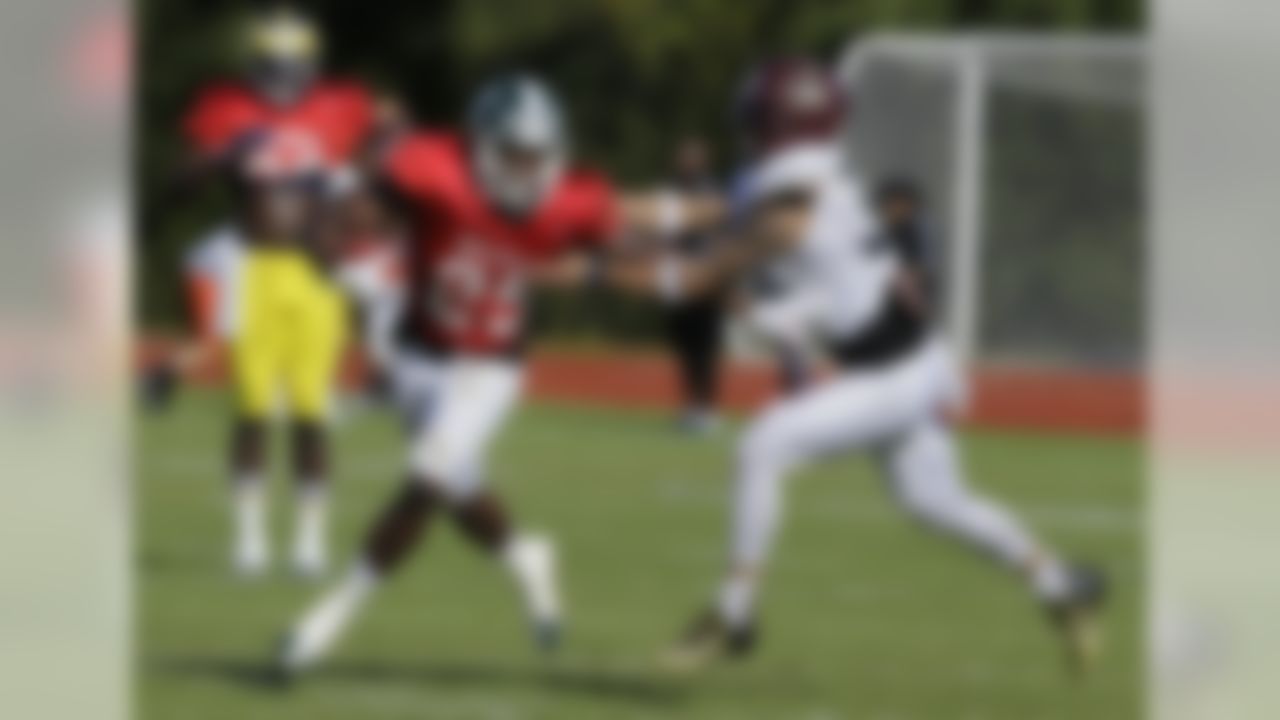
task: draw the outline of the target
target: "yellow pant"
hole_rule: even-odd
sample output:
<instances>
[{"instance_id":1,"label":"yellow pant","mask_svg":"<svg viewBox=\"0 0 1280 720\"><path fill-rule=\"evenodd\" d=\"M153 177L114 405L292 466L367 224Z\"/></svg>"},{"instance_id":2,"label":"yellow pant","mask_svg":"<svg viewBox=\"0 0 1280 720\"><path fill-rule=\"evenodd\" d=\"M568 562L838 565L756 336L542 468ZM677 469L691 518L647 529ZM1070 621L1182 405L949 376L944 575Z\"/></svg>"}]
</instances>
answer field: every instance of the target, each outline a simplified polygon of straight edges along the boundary
<instances>
[{"instance_id":1,"label":"yellow pant","mask_svg":"<svg viewBox=\"0 0 1280 720\"><path fill-rule=\"evenodd\" d=\"M237 408L243 417L265 420L281 399L292 418L318 421L328 416L337 368L345 338L347 316L342 295L301 252L292 249L252 248L246 253L239 277L239 321L233 344L233 363Z\"/></svg>"}]
</instances>

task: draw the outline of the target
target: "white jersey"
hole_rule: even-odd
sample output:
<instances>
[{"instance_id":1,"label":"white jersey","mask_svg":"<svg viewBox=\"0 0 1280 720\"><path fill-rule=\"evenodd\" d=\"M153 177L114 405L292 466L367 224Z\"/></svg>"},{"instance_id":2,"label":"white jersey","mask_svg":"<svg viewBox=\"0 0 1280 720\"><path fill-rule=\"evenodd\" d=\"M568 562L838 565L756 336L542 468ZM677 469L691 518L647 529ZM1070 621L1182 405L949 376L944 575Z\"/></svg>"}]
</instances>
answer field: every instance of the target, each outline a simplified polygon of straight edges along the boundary
<instances>
[{"instance_id":1,"label":"white jersey","mask_svg":"<svg viewBox=\"0 0 1280 720\"><path fill-rule=\"evenodd\" d=\"M239 286L245 251L245 243L241 232L233 224L224 224L203 235L186 254L184 260L184 272L189 276L200 276L212 281L216 290L216 301L213 324L214 331L220 339L232 339L236 334L239 316Z\"/></svg>"},{"instance_id":2,"label":"white jersey","mask_svg":"<svg viewBox=\"0 0 1280 720\"><path fill-rule=\"evenodd\" d=\"M880 251L876 245L877 224L860 182L844 165L839 148L831 143L796 146L770 156L754 169L748 180L744 199L748 208L778 194L796 190L808 191L813 201L809 229L796 247L769 262L790 279L786 290L778 296L761 300L748 314L766 334L783 333L791 337L806 331L828 345L859 336L878 320L886 304L899 261L894 253Z\"/></svg>"}]
</instances>

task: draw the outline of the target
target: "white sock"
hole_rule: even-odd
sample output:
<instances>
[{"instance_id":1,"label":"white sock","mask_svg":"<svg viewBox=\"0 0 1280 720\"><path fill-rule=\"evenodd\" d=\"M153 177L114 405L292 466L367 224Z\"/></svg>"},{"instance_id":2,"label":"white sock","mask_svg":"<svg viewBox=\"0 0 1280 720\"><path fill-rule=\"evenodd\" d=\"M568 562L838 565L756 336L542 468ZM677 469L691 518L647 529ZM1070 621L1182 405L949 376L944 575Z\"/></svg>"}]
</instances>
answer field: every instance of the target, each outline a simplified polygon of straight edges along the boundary
<instances>
[{"instance_id":1,"label":"white sock","mask_svg":"<svg viewBox=\"0 0 1280 720\"><path fill-rule=\"evenodd\" d=\"M1071 581L1070 574L1066 565L1056 558L1048 555L1042 555L1033 562L1028 573L1032 589L1038 598L1045 601L1053 601L1061 599L1071 591Z\"/></svg>"},{"instance_id":2,"label":"white sock","mask_svg":"<svg viewBox=\"0 0 1280 720\"><path fill-rule=\"evenodd\" d=\"M237 479L233 489L232 506L234 529L234 563L239 571L255 573L265 570L268 563L267 514L266 484L257 475L247 475Z\"/></svg>"},{"instance_id":3,"label":"white sock","mask_svg":"<svg viewBox=\"0 0 1280 720\"><path fill-rule=\"evenodd\" d=\"M549 539L541 536L514 536L500 552L501 560L512 576L524 600L528 614L534 622L558 622L561 614L554 546Z\"/></svg>"},{"instance_id":4,"label":"white sock","mask_svg":"<svg viewBox=\"0 0 1280 720\"><path fill-rule=\"evenodd\" d=\"M324 656L341 636L367 598L379 583L378 573L363 560L357 562L345 578L308 611L295 627L282 660L286 667L297 670L313 664Z\"/></svg>"},{"instance_id":5,"label":"white sock","mask_svg":"<svg viewBox=\"0 0 1280 720\"><path fill-rule=\"evenodd\" d=\"M722 620L732 627L739 628L750 622L754 608L757 586L754 572L733 572L722 582L717 598L716 606Z\"/></svg>"},{"instance_id":6,"label":"white sock","mask_svg":"<svg viewBox=\"0 0 1280 720\"><path fill-rule=\"evenodd\" d=\"M310 480L304 482L298 494L295 524L294 559L295 569L305 574L317 574L323 572L327 564L327 545L328 489L322 481Z\"/></svg>"}]
</instances>

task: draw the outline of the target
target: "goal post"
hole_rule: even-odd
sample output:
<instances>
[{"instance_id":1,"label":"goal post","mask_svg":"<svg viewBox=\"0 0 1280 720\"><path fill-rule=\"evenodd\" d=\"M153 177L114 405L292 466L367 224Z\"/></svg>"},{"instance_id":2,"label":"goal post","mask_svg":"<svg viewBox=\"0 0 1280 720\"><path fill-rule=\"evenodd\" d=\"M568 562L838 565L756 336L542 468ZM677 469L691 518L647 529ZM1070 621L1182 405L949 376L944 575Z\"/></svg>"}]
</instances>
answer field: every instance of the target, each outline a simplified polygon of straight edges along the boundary
<instances>
[{"instance_id":1,"label":"goal post","mask_svg":"<svg viewBox=\"0 0 1280 720\"><path fill-rule=\"evenodd\" d=\"M955 35L879 34L857 40L838 60L838 74L851 95L853 110L847 140L854 166L872 183L889 176L910 178L923 188L938 249L946 327L962 360L970 367L990 364L1136 370L1141 359L1142 271L1142 109L1144 105L1143 41L1131 36L984 33Z\"/></svg>"}]
</instances>

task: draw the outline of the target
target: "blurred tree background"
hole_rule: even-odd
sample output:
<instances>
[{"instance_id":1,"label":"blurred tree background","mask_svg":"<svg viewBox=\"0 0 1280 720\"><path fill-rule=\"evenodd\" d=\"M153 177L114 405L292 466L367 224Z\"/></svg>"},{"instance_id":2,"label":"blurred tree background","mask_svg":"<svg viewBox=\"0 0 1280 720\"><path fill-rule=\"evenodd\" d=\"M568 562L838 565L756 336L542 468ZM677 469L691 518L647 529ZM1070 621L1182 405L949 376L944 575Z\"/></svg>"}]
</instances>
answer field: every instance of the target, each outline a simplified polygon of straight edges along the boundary
<instances>
[{"instance_id":1,"label":"blurred tree background","mask_svg":"<svg viewBox=\"0 0 1280 720\"><path fill-rule=\"evenodd\" d=\"M709 139L727 169L731 143L726 131L726 113L733 86L745 66L765 54L794 51L832 57L857 35L878 30L1036 29L1051 30L1133 30L1142 26L1141 0L535 0L318 0L294 4L317 16L327 33L329 69L364 79L405 99L420 122L447 123L456 120L470 90L487 75L502 69L531 68L549 77L569 107L579 159L604 168L621 181L650 181L663 176L674 141L693 133ZM230 48L239 19L263 3L198 0L146 0L138 5L141 29L137 151L140 203L155 197L181 153L178 120L196 89L207 79L232 71ZM183 316L176 272L185 247L224 213L226 200L215 193L165 220L140 242L137 254L140 322L143 327L178 327ZM551 298L541 317L561 330L596 331L607 313L613 334L643 338L656 326L650 307L612 297L586 304Z\"/></svg>"}]
</instances>

